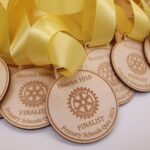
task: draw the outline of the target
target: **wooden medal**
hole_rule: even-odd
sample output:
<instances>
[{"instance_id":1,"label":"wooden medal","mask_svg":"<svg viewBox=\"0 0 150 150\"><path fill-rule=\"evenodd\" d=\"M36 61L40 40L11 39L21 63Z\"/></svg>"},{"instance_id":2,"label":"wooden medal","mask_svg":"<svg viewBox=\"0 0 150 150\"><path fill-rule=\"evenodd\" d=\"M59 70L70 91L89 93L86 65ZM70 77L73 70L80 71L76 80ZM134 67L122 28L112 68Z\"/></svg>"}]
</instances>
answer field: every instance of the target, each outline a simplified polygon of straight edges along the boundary
<instances>
[{"instance_id":1,"label":"wooden medal","mask_svg":"<svg viewBox=\"0 0 150 150\"><path fill-rule=\"evenodd\" d=\"M123 83L117 76L114 71L112 65L110 61L111 49L112 48L102 47L100 48L91 48L89 52L86 60L83 66L83 70L88 70L93 72L99 75L105 79L111 86L114 91L115 94L117 98L119 104L121 105L126 103L130 101L132 98L134 94L134 91L132 90L124 84Z\"/></svg>"},{"instance_id":2,"label":"wooden medal","mask_svg":"<svg viewBox=\"0 0 150 150\"><path fill-rule=\"evenodd\" d=\"M91 72L87 71L79 71L73 77L69 79L65 77L61 77L57 79L50 89L47 96L47 113L51 124L58 133L63 137L73 142L82 143L88 143L95 142L101 139L107 135L113 128L116 121L118 109L118 104L114 93L108 83L104 81L101 77Z\"/></svg>"},{"instance_id":3,"label":"wooden medal","mask_svg":"<svg viewBox=\"0 0 150 150\"><path fill-rule=\"evenodd\" d=\"M47 117L46 110L46 97L48 90L49 87L55 79L52 72L48 69L42 68L32 68L28 69L23 69L12 75L11 81L10 88L6 96L4 101L1 104L1 111L2 115L6 121L15 126L24 129L36 129L44 127L49 125L50 123Z\"/></svg>"},{"instance_id":4,"label":"wooden medal","mask_svg":"<svg viewBox=\"0 0 150 150\"><path fill-rule=\"evenodd\" d=\"M150 91L150 69L144 57L143 48L142 43L131 40L125 40L116 44L113 49L111 57L113 66L117 74L123 82L131 88L137 91L143 92L147 92Z\"/></svg>"}]
</instances>

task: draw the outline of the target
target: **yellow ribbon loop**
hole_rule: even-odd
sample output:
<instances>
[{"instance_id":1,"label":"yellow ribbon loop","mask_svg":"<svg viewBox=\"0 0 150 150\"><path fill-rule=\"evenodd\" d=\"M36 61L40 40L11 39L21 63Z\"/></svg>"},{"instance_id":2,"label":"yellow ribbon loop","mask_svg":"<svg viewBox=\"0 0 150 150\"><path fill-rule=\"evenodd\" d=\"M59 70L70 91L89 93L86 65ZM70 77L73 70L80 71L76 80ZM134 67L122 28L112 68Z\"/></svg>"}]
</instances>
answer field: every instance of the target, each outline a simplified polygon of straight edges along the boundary
<instances>
[{"instance_id":1,"label":"yellow ribbon loop","mask_svg":"<svg viewBox=\"0 0 150 150\"><path fill-rule=\"evenodd\" d=\"M0 0L0 4L1 2L3 6L6 10L8 5L9 0Z\"/></svg>"},{"instance_id":2,"label":"yellow ribbon loop","mask_svg":"<svg viewBox=\"0 0 150 150\"><path fill-rule=\"evenodd\" d=\"M83 25L84 35L85 39L87 36L88 43L90 46L103 45L109 44L110 42L113 38L115 31L116 24L115 11L115 6L113 0L98 0L94 1L88 1L86 2L86 6L87 10L85 10L84 15L86 16L84 16L86 20L85 20ZM96 9L91 9L91 8L95 8ZM91 16L90 18L88 17Z\"/></svg>"},{"instance_id":3,"label":"yellow ribbon loop","mask_svg":"<svg viewBox=\"0 0 150 150\"><path fill-rule=\"evenodd\" d=\"M85 62L85 57L82 56L85 56L85 51L79 42L70 36L69 36L66 34L59 32L61 33L57 33L51 41L50 44L49 51L49 55L51 58L52 63L59 67L59 66L63 67L57 71L66 76L68 76L72 75L75 71L79 69L79 67L75 64L83 64L84 60ZM65 40L65 44L64 42Z\"/></svg>"},{"instance_id":4,"label":"yellow ribbon loop","mask_svg":"<svg viewBox=\"0 0 150 150\"><path fill-rule=\"evenodd\" d=\"M13 62L11 58L9 49L10 47L9 37L8 28L8 20L6 12L3 6L0 4L0 19L1 17L0 22L0 36L1 34L0 39L0 57L1 57L7 60L8 63L13 63Z\"/></svg>"},{"instance_id":5,"label":"yellow ribbon loop","mask_svg":"<svg viewBox=\"0 0 150 150\"><path fill-rule=\"evenodd\" d=\"M33 25L30 31L30 34L29 34L27 46L28 46L28 56L29 56L31 61L36 65L46 65L50 63L51 63L50 57L48 55L50 41L57 32L62 31L70 33L68 34L76 35L76 37L80 38L79 35L80 29L79 31L75 30L71 30L71 27L67 26L67 22L63 22L56 17L52 16L48 16L40 19ZM73 51L79 51L74 49L69 49L72 54L75 52ZM57 55L62 55L61 52L62 54L64 50L61 47L60 52L61 53ZM65 40L63 40L63 45L60 46L67 44ZM80 47L81 54L83 50L84 52L83 48L81 49ZM67 55L70 57L74 56L75 55ZM64 53L64 57L66 57L67 54ZM71 44L75 45L73 43L69 43L69 45ZM33 43L36 43L36 45L33 45ZM77 31L76 32L76 33L73 32ZM80 57L80 54L79 55Z\"/></svg>"},{"instance_id":6,"label":"yellow ribbon loop","mask_svg":"<svg viewBox=\"0 0 150 150\"><path fill-rule=\"evenodd\" d=\"M30 28L30 24L26 10L30 5L27 6L27 2L29 1L10 0L9 2L7 11L9 19L10 31L10 42L11 40L10 53L12 58L15 64L20 66L23 65L27 65L31 64L31 62L28 57L27 55L26 46L27 41Z\"/></svg>"},{"instance_id":7,"label":"yellow ribbon loop","mask_svg":"<svg viewBox=\"0 0 150 150\"><path fill-rule=\"evenodd\" d=\"M0 50L4 50L6 46L7 46L9 42L7 41L9 41L8 34L8 22L6 12L2 5L0 3L0 19L1 17L0 22L0 36L1 34L0 39Z\"/></svg>"},{"instance_id":8,"label":"yellow ribbon loop","mask_svg":"<svg viewBox=\"0 0 150 150\"><path fill-rule=\"evenodd\" d=\"M27 42L30 30L30 25L26 14L24 17L24 20L20 23L19 30L17 31L13 40L10 47L10 52L14 62L15 62L16 65L20 66L24 65L28 65L32 64L28 56L27 51Z\"/></svg>"},{"instance_id":9,"label":"yellow ribbon loop","mask_svg":"<svg viewBox=\"0 0 150 150\"><path fill-rule=\"evenodd\" d=\"M134 17L134 24L132 32L129 34L128 35L129 37L139 41L143 41L148 34L150 29L149 19L148 18L141 8L134 2L131 0L131 5L133 9ZM144 28L143 26L144 24Z\"/></svg>"},{"instance_id":10,"label":"yellow ribbon loop","mask_svg":"<svg viewBox=\"0 0 150 150\"><path fill-rule=\"evenodd\" d=\"M131 6L133 12L130 12L128 14L128 15L127 14L127 12L125 12L126 14L128 17L129 20L124 19L124 21L127 21L125 22L127 23L123 24L123 28L126 29L125 25L128 24L128 29L125 31L129 38L139 41L141 41L142 42L148 34L149 30L150 30L149 21L148 17L147 16L144 12L133 0L129 0L128 2L131 2L127 4L128 3L123 2L123 0L117 0L117 4L123 8L127 7L124 5L128 5L130 4L130 8ZM121 22L122 20L117 22L119 24L116 26L120 27L121 26ZM121 18L125 18L123 13L120 13L121 17ZM130 13L131 15L133 13L133 16L131 16L129 16ZM131 25L130 25L128 21L130 21ZM128 10L129 12L131 10ZM132 20L132 17L134 18ZM133 20L133 22L131 21ZM132 28L131 26L132 24ZM143 26L144 24L144 28ZM120 29L119 27L118 29ZM117 10L118 12L118 9Z\"/></svg>"},{"instance_id":11,"label":"yellow ribbon loop","mask_svg":"<svg viewBox=\"0 0 150 150\"><path fill-rule=\"evenodd\" d=\"M115 6L116 12L116 28L117 32L119 32L121 34L130 33L132 30L132 25L128 18L127 17L126 13L124 11L120 6L116 4Z\"/></svg>"},{"instance_id":12,"label":"yellow ribbon loop","mask_svg":"<svg viewBox=\"0 0 150 150\"><path fill-rule=\"evenodd\" d=\"M115 6L113 0L97 0L96 7L96 12L94 28L93 32L92 37L91 45L104 45L110 43L110 42L113 38L115 31L116 22L115 13Z\"/></svg>"},{"instance_id":13,"label":"yellow ribbon loop","mask_svg":"<svg viewBox=\"0 0 150 150\"><path fill-rule=\"evenodd\" d=\"M29 35L28 40L27 47L28 55L33 64L37 65L38 66L50 64L50 63L56 65L56 66L64 68L65 69L59 71L67 76L68 76L74 73L78 67L76 64L82 64L85 58L85 51L84 49L78 41L74 39L70 36L64 33L61 33L61 31L68 32L69 34L76 35L79 39L79 34L76 34L73 32L79 33L78 28L78 30L71 30L71 26L67 26L67 21L66 23L53 16L46 16L48 17L44 17L39 20L33 25ZM34 46L33 43L37 43Z\"/></svg>"},{"instance_id":14,"label":"yellow ribbon loop","mask_svg":"<svg viewBox=\"0 0 150 150\"><path fill-rule=\"evenodd\" d=\"M95 12L96 6L96 0L86 0L85 2L85 6L82 16L82 25L81 23L82 27L82 37L85 42L88 42L92 40L92 36L94 24L96 11Z\"/></svg>"},{"instance_id":15,"label":"yellow ribbon loop","mask_svg":"<svg viewBox=\"0 0 150 150\"><path fill-rule=\"evenodd\" d=\"M55 10L48 7L49 1L46 3L42 1L37 1L31 0L10 0L8 6L7 11L7 15L3 8L0 9L0 13L3 17L3 24L1 24L0 32L2 32L3 38L0 42L2 43L0 49L0 54L5 56L7 58L5 59L8 63L8 56L12 56L11 57L16 65L34 65L41 66L51 64L60 68L59 72L64 75L67 76L73 75L77 70L79 70L86 56L85 51L81 43L76 40L82 41L81 26L76 18L79 14L81 16L84 4L84 0L79 1L77 0L74 3L68 0L64 0L64 4L63 9L58 9L61 5L53 1L53 5L57 6ZM7 46L8 50L8 54L4 53L4 46ZM65 8L72 5L70 4L74 4L72 10L71 7ZM43 3L41 5L35 6L39 3ZM70 18L74 15L74 19ZM9 46L9 38L11 44ZM77 14L71 14L75 12ZM9 27L8 25L8 21L9 19ZM3 30L4 27L7 30ZM57 14L52 14L52 12Z\"/></svg>"},{"instance_id":16,"label":"yellow ribbon loop","mask_svg":"<svg viewBox=\"0 0 150 150\"><path fill-rule=\"evenodd\" d=\"M42 0L9 0L8 5L5 5L5 10L1 4L0 7L0 15L1 19L0 28L0 34L2 35L0 39L0 56L4 58L8 63L14 63L17 65L34 65L41 66L51 64L59 68L59 72L65 76L69 76L75 73L82 65L86 56L83 46L84 43L88 43L91 46L105 45L110 43L114 35L116 23L117 23L117 28L120 32L125 33L131 38L141 41L145 38L149 30L149 20L145 13L135 4L133 0L130 0L130 7L132 8L134 16L134 23L126 16L128 16L119 5L115 7L113 0ZM116 14L114 13L116 8Z\"/></svg>"},{"instance_id":17,"label":"yellow ribbon loop","mask_svg":"<svg viewBox=\"0 0 150 150\"><path fill-rule=\"evenodd\" d=\"M49 13L58 14L71 14L75 13L80 12L83 10L84 6L84 1L86 0L44 0L44 3L43 0L35 0L36 4L38 8Z\"/></svg>"},{"instance_id":18,"label":"yellow ribbon loop","mask_svg":"<svg viewBox=\"0 0 150 150\"><path fill-rule=\"evenodd\" d=\"M149 18L150 21L150 5L148 5L148 1L146 4L145 0L140 0L141 3L145 12Z\"/></svg>"}]
</instances>

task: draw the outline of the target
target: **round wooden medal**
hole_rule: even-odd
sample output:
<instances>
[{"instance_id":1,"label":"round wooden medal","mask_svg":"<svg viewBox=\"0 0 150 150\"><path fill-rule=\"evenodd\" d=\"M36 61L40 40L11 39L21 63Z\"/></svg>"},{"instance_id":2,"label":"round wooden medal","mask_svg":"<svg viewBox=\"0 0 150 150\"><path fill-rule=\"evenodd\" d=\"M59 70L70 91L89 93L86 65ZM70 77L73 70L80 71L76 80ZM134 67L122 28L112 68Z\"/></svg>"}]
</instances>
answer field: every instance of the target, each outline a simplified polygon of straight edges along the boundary
<instances>
[{"instance_id":1,"label":"round wooden medal","mask_svg":"<svg viewBox=\"0 0 150 150\"><path fill-rule=\"evenodd\" d=\"M0 101L2 101L5 95L9 85L10 77L9 70L7 66L7 65L4 60L0 58Z\"/></svg>"},{"instance_id":2,"label":"round wooden medal","mask_svg":"<svg viewBox=\"0 0 150 150\"><path fill-rule=\"evenodd\" d=\"M130 40L125 40L116 44L113 49L111 57L113 66L117 74L124 83L133 89L137 91L143 92L147 92L150 91L150 69L144 57L142 43Z\"/></svg>"},{"instance_id":3,"label":"round wooden medal","mask_svg":"<svg viewBox=\"0 0 150 150\"><path fill-rule=\"evenodd\" d=\"M110 61L111 49L109 48L92 48L88 54L87 58L84 64L82 69L84 70L88 70L93 72L99 75L105 79L111 86L114 91L115 94L118 102L121 105L126 103L130 101L132 98L134 94L133 90L132 90L128 87L122 83L118 77L116 75L113 69L112 65Z\"/></svg>"},{"instance_id":4,"label":"round wooden medal","mask_svg":"<svg viewBox=\"0 0 150 150\"><path fill-rule=\"evenodd\" d=\"M88 143L95 142L99 140L108 134L112 129L116 120L117 116L118 108L118 104L114 93L110 86L99 76L91 72L87 71L79 71L70 79L63 77L58 78L50 89L47 96L47 113L51 124L58 133L63 137L73 142L82 143Z\"/></svg>"},{"instance_id":5,"label":"round wooden medal","mask_svg":"<svg viewBox=\"0 0 150 150\"><path fill-rule=\"evenodd\" d=\"M47 117L46 110L46 97L48 90L49 87L55 79L52 73L49 69L41 68L32 68L30 69L23 69L12 75L11 81L10 88L6 96L4 101L1 104L1 113L5 120L9 122L11 124L17 127L24 129L36 129L44 127L49 125L50 123Z\"/></svg>"}]
</instances>

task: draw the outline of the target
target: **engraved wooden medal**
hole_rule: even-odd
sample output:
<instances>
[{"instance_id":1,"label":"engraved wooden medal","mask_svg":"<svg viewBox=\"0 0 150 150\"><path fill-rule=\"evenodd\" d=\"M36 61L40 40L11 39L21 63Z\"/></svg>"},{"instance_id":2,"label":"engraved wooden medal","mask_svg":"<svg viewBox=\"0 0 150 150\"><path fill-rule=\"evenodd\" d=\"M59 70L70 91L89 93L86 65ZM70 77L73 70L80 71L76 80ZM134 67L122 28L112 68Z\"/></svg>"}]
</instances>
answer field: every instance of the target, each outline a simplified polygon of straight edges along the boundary
<instances>
[{"instance_id":1,"label":"engraved wooden medal","mask_svg":"<svg viewBox=\"0 0 150 150\"><path fill-rule=\"evenodd\" d=\"M144 57L142 43L130 40L125 40L116 44L113 49L111 57L113 66L117 74L124 83L133 89L137 91L143 92L147 92L150 91L150 69Z\"/></svg>"},{"instance_id":2,"label":"engraved wooden medal","mask_svg":"<svg viewBox=\"0 0 150 150\"><path fill-rule=\"evenodd\" d=\"M25 129L36 129L44 127L50 124L46 114L46 108L45 104L47 92L49 87L54 80L54 76L53 75L49 69L39 68L33 68L29 69L25 69L20 71L12 75L11 84L10 83L10 88L4 100L1 105L1 111L2 115L6 121L7 121L11 124L17 127Z\"/></svg>"},{"instance_id":3,"label":"engraved wooden medal","mask_svg":"<svg viewBox=\"0 0 150 150\"><path fill-rule=\"evenodd\" d=\"M88 70L93 72L99 75L105 79L111 86L114 91L117 98L119 105L124 104L130 101L132 98L134 94L133 90L132 90L123 84L120 80L116 75L112 67L112 65L110 61L111 49L109 48L91 48L89 52L86 60L83 66L83 70Z\"/></svg>"},{"instance_id":4,"label":"engraved wooden medal","mask_svg":"<svg viewBox=\"0 0 150 150\"><path fill-rule=\"evenodd\" d=\"M50 89L47 96L47 111L51 124L60 135L65 138L73 142L82 143L89 143L94 142L99 140L108 134L112 129L116 120L118 109L118 104L115 96L113 91L109 85L102 78L95 74L91 72L85 71L80 71L75 74L75 76L70 79L63 77L58 78Z\"/></svg>"}]
</instances>

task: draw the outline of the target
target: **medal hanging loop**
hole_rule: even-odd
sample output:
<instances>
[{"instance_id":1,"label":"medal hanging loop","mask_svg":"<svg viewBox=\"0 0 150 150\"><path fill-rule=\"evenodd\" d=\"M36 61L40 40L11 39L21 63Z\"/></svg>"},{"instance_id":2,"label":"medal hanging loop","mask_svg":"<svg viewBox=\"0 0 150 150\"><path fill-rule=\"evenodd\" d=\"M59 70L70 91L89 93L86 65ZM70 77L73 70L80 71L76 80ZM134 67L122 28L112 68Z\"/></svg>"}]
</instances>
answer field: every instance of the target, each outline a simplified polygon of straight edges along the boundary
<instances>
[{"instance_id":1,"label":"medal hanging loop","mask_svg":"<svg viewBox=\"0 0 150 150\"><path fill-rule=\"evenodd\" d=\"M89 2L89 4L93 5L93 7L97 8L90 11L89 10L84 14L84 18L86 19L86 16L90 16L90 14L91 12L94 16L94 19L92 18L84 21L83 28L83 33L88 33L84 30L91 31L89 40L88 38L86 44L89 47L94 47L108 45L111 41L113 38L115 31L116 21L115 12L115 8L114 1L112 0L96 0L96 3ZM92 22L93 24L89 23ZM94 20L92 21L91 21L92 19ZM89 8L88 6L87 8ZM85 23L86 21L86 25ZM85 37L87 37L86 35Z\"/></svg>"},{"instance_id":2,"label":"medal hanging loop","mask_svg":"<svg viewBox=\"0 0 150 150\"><path fill-rule=\"evenodd\" d=\"M43 4L43 0L35 0L35 2L37 6L37 8L38 8L45 11L49 13L56 14L72 14L77 13L82 11L84 7L84 4L85 0L72 0L74 1L66 0L44 0L44 2Z\"/></svg>"},{"instance_id":3,"label":"medal hanging loop","mask_svg":"<svg viewBox=\"0 0 150 150\"><path fill-rule=\"evenodd\" d=\"M125 24L122 24L122 22L123 19L120 20L120 22L118 18L117 25L117 27L119 28L116 29L121 30L117 32L122 32L122 30L120 29L124 28L124 34L126 34L128 38L141 42L143 41L148 34L150 29L150 24L149 20L147 16L141 8L132 0L129 1L131 5L130 5L132 9L133 13L133 18L132 18L128 16L128 21L127 18L123 13L120 13L120 12L122 5L122 0L120 1L117 0L116 3L118 5L116 11L117 15L118 14L122 16L120 18L124 18ZM122 26L124 27L120 28L118 27ZM127 25L127 27L124 26ZM144 29L143 27L144 24ZM127 6L127 3L126 4ZM129 3L128 4L129 6ZM127 17L127 14L126 15Z\"/></svg>"},{"instance_id":4,"label":"medal hanging loop","mask_svg":"<svg viewBox=\"0 0 150 150\"><path fill-rule=\"evenodd\" d=\"M8 63L13 63L12 58L11 58L9 49L10 45L9 39L8 26L9 26L8 24L8 20L7 16L6 11L2 5L0 3L0 16L1 20L0 25L0 35L2 35L0 39L0 57L3 57L6 61L6 58Z\"/></svg>"},{"instance_id":5,"label":"medal hanging loop","mask_svg":"<svg viewBox=\"0 0 150 150\"><path fill-rule=\"evenodd\" d=\"M72 75L80 68L84 61L86 54L81 42L79 42L83 40L80 35L81 31L81 26L74 21L68 16L74 13L78 14L83 10L84 0L79 1L73 1L63 0L64 4L60 7L65 7L61 9L52 10L57 14L52 14L51 8L47 7L47 2L49 5L50 1L45 2L37 0L35 4L33 0L32 1L28 0L24 1L18 0L19 1L14 0L10 0L8 5L7 12L2 8L0 8L2 11L2 18L5 18L4 23L5 23L4 27L5 27L7 33L2 34L3 39L7 42L0 50L1 51L0 55L6 60L8 64L15 64L19 66L28 65L33 65L40 66L52 64L61 67L60 73L66 76ZM55 5L53 6L60 6L60 5L57 0L57 4L52 0ZM0 32L4 32L4 28L0 26ZM42 2L41 9L40 9L38 4L41 4ZM5 43L1 40L0 38L0 43ZM9 61L13 59L13 63ZM9 25L7 21L7 20L9 20ZM5 51L5 47L7 48Z\"/></svg>"},{"instance_id":6,"label":"medal hanging loop","mask_svg":"<svg viewBox=\"0 0 150 150\"><path fill-rule=\"evenodd\" d=\"M1 2L2 4L6 10L8 5L9 0L0 0L0 4Z\"/></svg>"},{"instance_id":7,"label":"medal hanging loop","mask_svg":"<svg viewBox=\"0 0 150 150\"><path fill-rule=\"evenodd\" d=\"M143 8L149 19L150 21L150 6L144 1L146 0L140 0L141 3Z\"/></svg>"}]
</instances>

